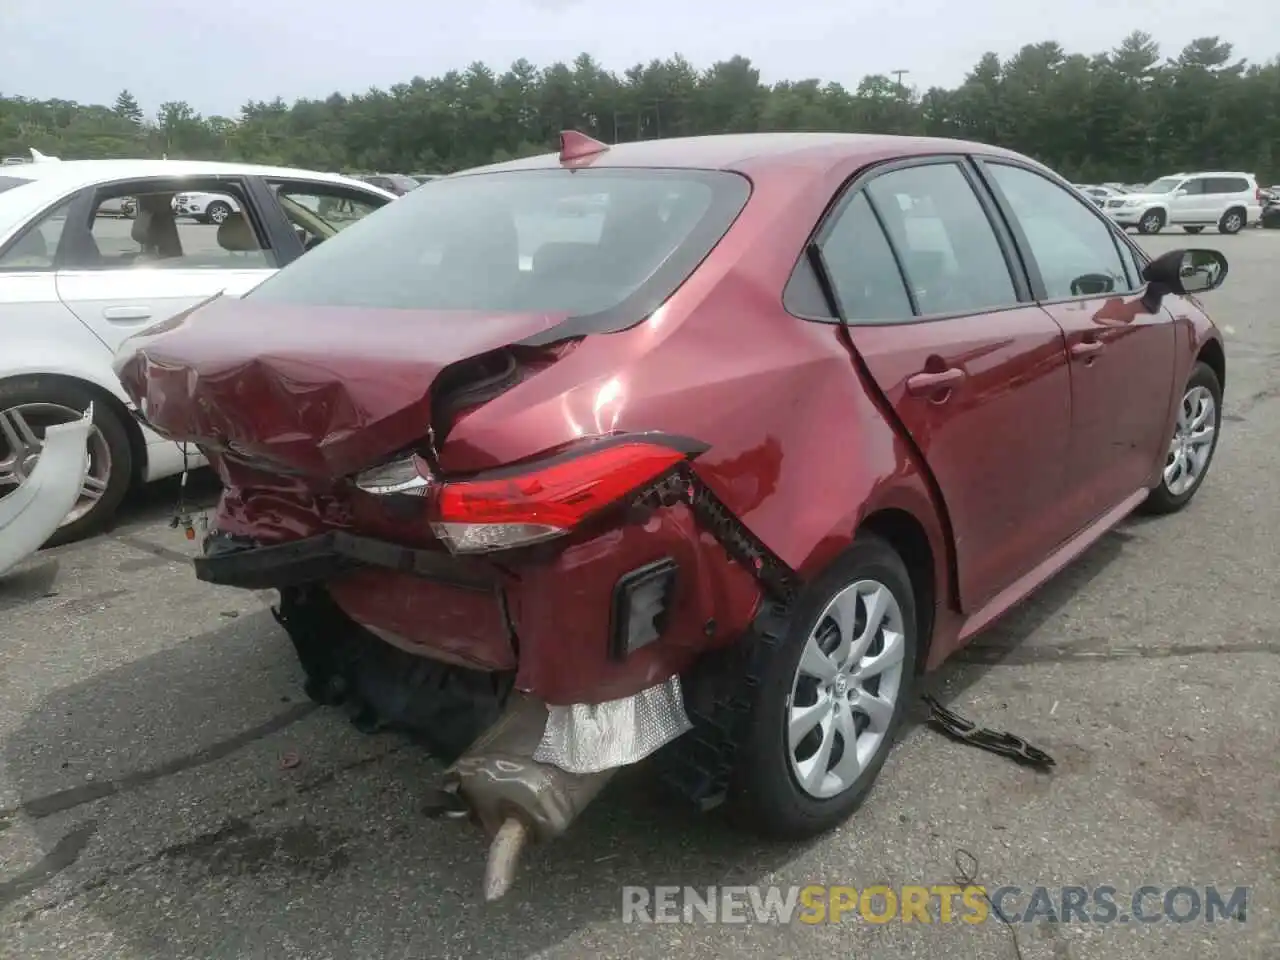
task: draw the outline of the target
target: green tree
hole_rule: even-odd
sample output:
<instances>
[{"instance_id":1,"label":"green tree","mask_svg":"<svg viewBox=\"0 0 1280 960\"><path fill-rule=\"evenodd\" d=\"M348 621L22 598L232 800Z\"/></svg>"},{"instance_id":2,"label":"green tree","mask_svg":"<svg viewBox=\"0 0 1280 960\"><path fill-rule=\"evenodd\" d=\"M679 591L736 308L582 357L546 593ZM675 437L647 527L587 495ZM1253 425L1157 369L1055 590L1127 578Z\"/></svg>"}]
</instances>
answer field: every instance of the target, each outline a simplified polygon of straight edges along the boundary
<instances>
[{"instance_id":1,"label":"green tree","mask_svg":"<svg viewBox=\"0 0 1280 960\"><path fill-rule=\"evenodd\" d=\"M118 94L113 108L116 115L120 117L141 125L144 119L144 115L136 99L129 90L125 89Z\"/></svg>"}]
</instances>

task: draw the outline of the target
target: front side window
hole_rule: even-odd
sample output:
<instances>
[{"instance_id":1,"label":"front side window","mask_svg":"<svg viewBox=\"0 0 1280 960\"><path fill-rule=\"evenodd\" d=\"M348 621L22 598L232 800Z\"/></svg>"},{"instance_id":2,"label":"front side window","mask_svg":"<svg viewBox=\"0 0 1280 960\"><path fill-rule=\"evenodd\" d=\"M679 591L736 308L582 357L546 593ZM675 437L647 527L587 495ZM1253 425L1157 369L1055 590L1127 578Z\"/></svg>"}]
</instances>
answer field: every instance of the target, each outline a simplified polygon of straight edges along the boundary
<instances>
[{"instance_id":1,"label":"front side window","mask_svg":"<svg viewBox=\"0 0 1280 960\"><path fill-rule=\"evenodd\" d=\"M305 250L310 250L390 202L382 197L339 186L312 182L272 181L271 185L286 217L296 232Z\"/></svg>"},{"instance_id":2,"label":"front side window","mask_svg":"<svg viewBox=\"0 0 1280 960\"><path fill-rule=\"evenodd\" d=\"M1045 286L1045 297L1050 300L1105 295L1130 289L1130 282L1110 226L1066 190L1045 177L1022 168L999 163L988 163L987 168L1022 229Z\"/></svg>"},{"instance_id":3,"label":"front side window","mask_svg":"<svg viewBox=\"0 0 1280 960\"><path fill-rule=\"evenodd\" d=\"M0 271L9 272L44 271L53 269L57 252L66 223L70 201L56 207L37 222L25 229L0 257Z\"/></svg>"},{"instance_id":4,"label":"front side window","mask_svg":"<svg viewBox=\"0 0 1280 960\"><path fill-rule=\"evenodd\" d=\"M1008 265L993 228L967 177L956 163L933 163L891 171L875 178L865 189L888 233L921 315L967 314L1013 306L1018 300Z\"/></svg>"},{"instance_id":5,"label":"front side window","mask_svg":"<svg viewBox=\"0 0 1280 960\"><path fill-rule=\"evenodd\" d=\"M631 326L668 297L717 243L745 204L751 190L745 178L726 172L682 170L553 170L503 171L448 178L411 193L349 227L254 290L250 297L266 302L375 308L565 314L571 317L609 316L590 329L599 332Z\"/></svg>"},{"instance_id":6,"label":"front side window","mask_svg":"<svg viewBox=\"0 0 1280 960\"><path fill-rule=\"evenodd\" d=\"M1162 195L1171 193L1185 182L1183 179L1178 177L1164 177L1156 180L1140 188L1137 192L1145 194Z\"/></svg>"}]
</instances>

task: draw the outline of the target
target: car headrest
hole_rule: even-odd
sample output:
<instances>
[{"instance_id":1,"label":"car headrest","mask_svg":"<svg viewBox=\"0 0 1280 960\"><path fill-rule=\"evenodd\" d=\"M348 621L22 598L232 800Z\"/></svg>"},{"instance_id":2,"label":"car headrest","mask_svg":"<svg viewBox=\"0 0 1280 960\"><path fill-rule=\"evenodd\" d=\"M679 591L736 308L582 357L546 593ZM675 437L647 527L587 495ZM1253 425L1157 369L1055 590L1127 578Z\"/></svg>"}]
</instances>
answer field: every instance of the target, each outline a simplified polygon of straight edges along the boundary
<instances>
[{"instance_id":1,"label":"car headrest","mask_svg":"<svg viewBox=\"0 0 1280 960\"><path fill-rule=\"evenodd\" d=\"M216 237L218 245L225 250L233 252L253 252L260 251L261 247L252 228L242 213L235 213L228 216L218 228Z\"/></svg>"}]
</instances>

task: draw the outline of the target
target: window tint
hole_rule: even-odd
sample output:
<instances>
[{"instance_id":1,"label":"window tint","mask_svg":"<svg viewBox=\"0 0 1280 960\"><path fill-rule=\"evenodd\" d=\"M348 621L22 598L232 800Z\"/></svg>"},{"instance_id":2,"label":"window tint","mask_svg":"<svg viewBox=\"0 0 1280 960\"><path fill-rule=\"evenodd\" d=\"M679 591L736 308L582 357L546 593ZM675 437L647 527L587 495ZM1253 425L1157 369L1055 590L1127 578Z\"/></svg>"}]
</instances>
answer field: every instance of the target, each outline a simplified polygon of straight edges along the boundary
<instances>
[{"instance_id":1,"label":"window tint","mask_svg":"<svg viewBox=\"0 0 1280 960\"><path fill-rule=\"evenodd\" d=\"M914 312L891 248L865 195L860 192L840 212L822 246L823 258L846 320L862 322L892 322L911 318Z\"/></svg>"},{"instance_id":2,"label":"window tint","mask_svg":"<svg viewBox=\"0 0 1280 960\"><path fill-rule=\"evenodd\" d=\"M1230 194L1248 192L1250 188L1247 180L1243 178L1223 177L1225 178L1205 178L1205 192L1212 194Z\"/></svg>"},{"instance_id":3,"label":"window tint","mask_svg":"<svg viewBox=\"0 0 1280 960\"><path fill-rule=\"evenodd\" d=\"M10 271L14 272L48 270L54 267L55 258L66 222L70 201L55 208L38 222L25 230L9 247L0 259L0 271Z\"/></svg>"},{"instance_id":4,"label":"window tint","mask_svg":"<svg viewBox=\"0 0 1280 960\"><path fill-rule=\"evenodd\" d=\"M1208 181L1204 178L1192 178L1181 183L1177 189L1182 191L1188 196L1198 196L1212 191L1209 188Z\"/></svg>"},{"instance_id":5,"label":"window tint","mask_svg":"<svg viewBox=\"0 0 1280 960\"><path fill-rule=\"evenodd\" d=\"M148 189L134 185L129 188L105 189L97 192L90 227L91 242L80 247L65 265L73 269L102 270L134 268L197 269L264 269L274 266L275 260L244 213L244 199L237 193L207 193L194 188L180 192L154 185ZM212 211L226 218L218 223L208 219Z\"/></svg>"},{"instance_id":6,"label":"window tint","mask_svg":"<svg viewBox=\"0 0 1280 960\"><path fill-rule=\"evenodd\" d=\"M990 221L960 167L948 163L911 167L886 173L872 180L865 190L881 217L900 260L921 315L973 313L1013 305L1018 300L1007 264Z\"/></svg>"},{"instance_id":7,"label":"window tint","mask_svg":"<svg viewBox=\"0 0 1280 960\"><path fill-rule=\"evenodd\" d=\"M287 218L297 233L305 249L309 250L360 220L389 202L381 197L340 187L316 183L273 181L271 185Z\"/></svg>"},{"instance_id":8,"label":"window tint","mask_svg":"<svg viewBox=\"0 0 1280 960\"><path fill-rule=\"evenodd\" d=\"M748 182L737 174L704 171L557 169L503 172L446 178L389 203L378 214L354 224L255 289L250 296L268 302L401 309L558 313L573 317L594 316L590 330L620 329L639 321L669 296L718 242L750 195Z\"/></svg>"},{"instance_id":9,"label":"window tint","mask_svg":"<svg viewBox=\"0 0 1280 960\"><path fill-rule=\"evenodd\" d=\"M1067 191L1046 178L1024 169L990 162L988 167L995 182L1006 198L1023 231L1046 288L1046 298L1052 300L1091 295L1098 296L1131 289L1111 227Z\"/></svg>"}]
</instances>

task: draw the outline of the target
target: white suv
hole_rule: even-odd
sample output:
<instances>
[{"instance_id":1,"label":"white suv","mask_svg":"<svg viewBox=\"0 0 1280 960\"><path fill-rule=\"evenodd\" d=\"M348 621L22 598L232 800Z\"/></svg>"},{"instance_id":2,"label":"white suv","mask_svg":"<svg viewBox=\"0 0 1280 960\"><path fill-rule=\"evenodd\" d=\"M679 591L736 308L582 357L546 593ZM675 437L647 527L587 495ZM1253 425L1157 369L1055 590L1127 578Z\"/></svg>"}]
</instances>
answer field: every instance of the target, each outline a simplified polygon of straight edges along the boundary
<instances>
[{"instance_id":1,"label":"white suv","mask_svg":"<svg viewBox=\"0 0 1280 960\"><path fill-rule=\"evenodd\" d=\"M1216 226L1220 233L1235 234L1248 224L1259 222L1262 210L1262 193L1253 174L1234 172L1195 172L1165 176L1128 195L1107 200L1103 210L1121 227L1135 227L1143 234L1157 233L1167 225L1181 226L1188 233L1199 233L1207 226Z\"/></svg>"}]
</instances>

